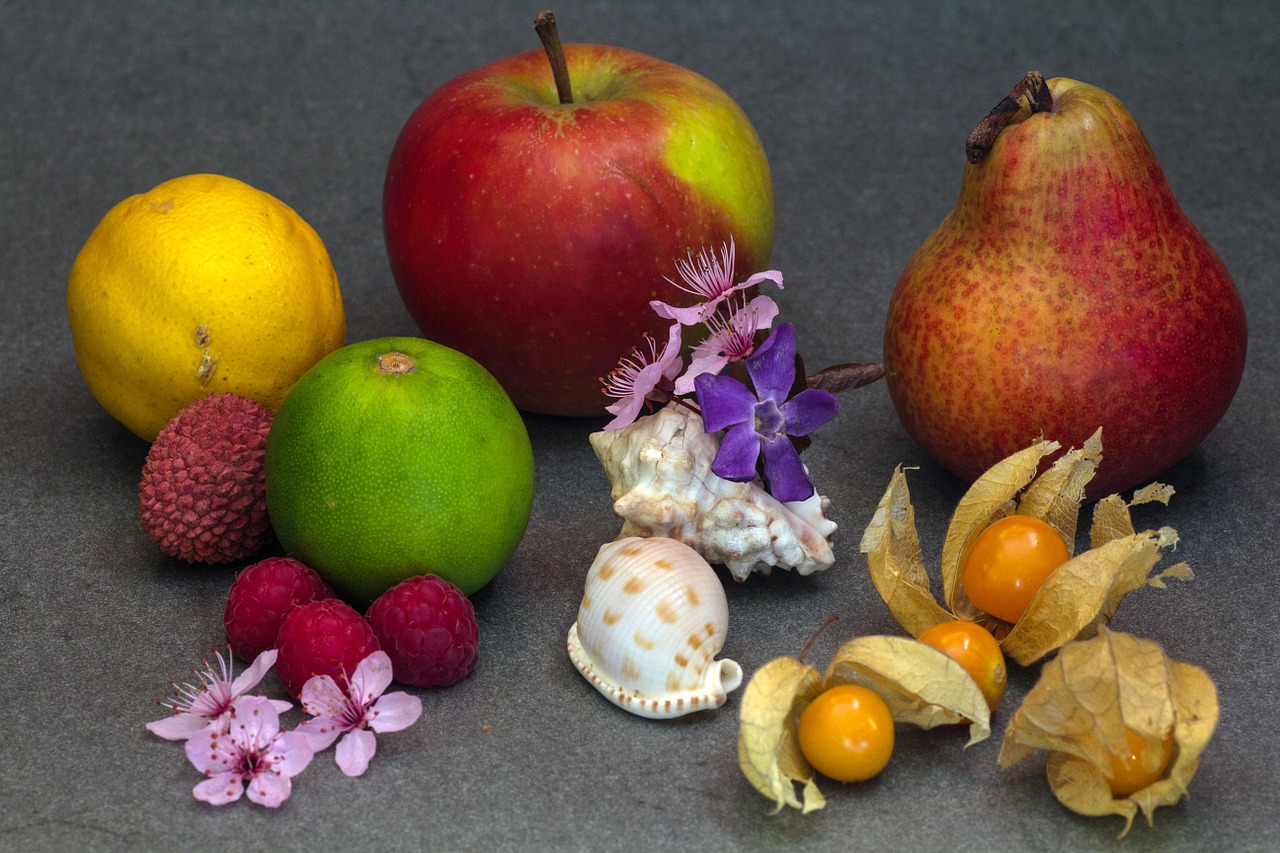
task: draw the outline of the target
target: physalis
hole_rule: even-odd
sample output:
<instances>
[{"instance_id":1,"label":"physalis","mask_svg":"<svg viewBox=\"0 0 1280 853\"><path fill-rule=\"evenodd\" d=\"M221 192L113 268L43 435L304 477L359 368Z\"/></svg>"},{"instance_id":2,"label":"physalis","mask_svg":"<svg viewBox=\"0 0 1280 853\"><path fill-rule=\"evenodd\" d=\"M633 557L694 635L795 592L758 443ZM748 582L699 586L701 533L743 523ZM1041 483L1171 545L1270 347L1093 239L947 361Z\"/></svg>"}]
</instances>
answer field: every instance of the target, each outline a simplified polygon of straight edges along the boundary
<instances>
[{"instance_id":1,"label":"physalis","mask_svg":"<svg viewBox=\"0 0 1280 853\"><path fill-rule=\"evenodd\" d=\"M932 594L914 522L914 513L902 468L897 468L861 543L876 588L898 622L915 637L938 623L955 619L977 621L999 640L1004 654L1025 667L1075 639L1086 637L1109 621L1125 594L1148 585L1163 587L1165 577L1191 578L1188 566L1180 563L1155 576L1149 576L1163 549L1177 545L1177 532L1169 527L1135 533L1129 507L1154 500L1167 504L1173 489L1156 483L1139 490L1128 503L1115 494L1101 500L1094 506L1089 550L1072 556L1083 493L1102 457L1101 429L1080 449L1070 449L1038 476L1039 464L1061 447L1056 441L1042 440L996 464L976 480L957 505L950 522L941 554L943 605ZM1008 566L1008 549L1002 554L995 545L995 568L986 574L973 572L975 550L990 550L982 535L997 525L1012 527L1016 535L1032 538L1026 548L1036 566L1021 569L1016 581L1037 573L1031 593L996 575Z\"/></svg>"},{"instance_id":2,"label":"physalis","mask_svg":"<svg viewBox=\"0 0 1280 853\"><path fill-rule=\"evenodd\" d=\"M969 723L969 746L990 736L990 707L978 683L959 662L936 648L906 636L862 636L842 644L824 674L800 659L780 656L755 672L742 695L738 746L739 765L750 784L775 803L775 812L788 805L807 813L823 807L826 801L817 787L813 763L808 760L801 742L802 719L813 704L827 702L830 691L850 684L872 692L881 699L893 722L911 723L926 729L945 724ZM850 748L823 772L843 782L869 778L884 768L894 742L874 702L862 695L859 707L843 713L854 717L867 743ZM834 715L819 708L820 727L830 725ZM795 784L802 785L801 796L796 795Z\"/></svg>"},{"instance_id":3,"label":"physalis","mask_svg":"<svg viewBox=\"0 0 1280 853\"><path fill-rule=\"evenodd\" d=\"M1139 809L1151 825L1155 808L1176 803L1185 792L1216 726L1219 710L1216 686L1206 673L1196 666L1168 658L1157 643L1103 628L1091 639L1069 643L1044 666L1040 678L1008 723L998 761L1004 769L1038 749L1050 750L1046 773L1055 796L1070 810L1089 816L1116 814L1127 819L1121 837L1127 834Z\"/></svg>"}]
</instances>

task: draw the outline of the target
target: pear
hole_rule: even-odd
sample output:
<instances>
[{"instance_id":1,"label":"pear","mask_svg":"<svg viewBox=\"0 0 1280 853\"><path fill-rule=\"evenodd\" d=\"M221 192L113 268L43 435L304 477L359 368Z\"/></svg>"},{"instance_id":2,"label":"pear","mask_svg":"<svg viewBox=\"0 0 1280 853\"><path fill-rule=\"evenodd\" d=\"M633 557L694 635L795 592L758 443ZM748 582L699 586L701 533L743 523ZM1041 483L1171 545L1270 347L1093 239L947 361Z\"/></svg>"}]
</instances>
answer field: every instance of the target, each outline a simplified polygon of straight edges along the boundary
<instances>
[{"instance_id":1,"label":"pear","mask_svg":"<svg viewBox=\"0 0 1280 853\"><path fill-rule=\"evenodd\" d=\"M1182 211L1141 129L1119 100L1093 85L1030 73L971 135L959 202L910 259L893 293L886 322L885 359L891 399L910 437L946 468L971 482L992 464L1044 436L1078 448L1101 426L1106 454L1088 493L1092 499L1143 483L1190 454L1226 412L1242 377L1248 331L1241 299L1224 263Z\"/></svg>"}]
</instances>

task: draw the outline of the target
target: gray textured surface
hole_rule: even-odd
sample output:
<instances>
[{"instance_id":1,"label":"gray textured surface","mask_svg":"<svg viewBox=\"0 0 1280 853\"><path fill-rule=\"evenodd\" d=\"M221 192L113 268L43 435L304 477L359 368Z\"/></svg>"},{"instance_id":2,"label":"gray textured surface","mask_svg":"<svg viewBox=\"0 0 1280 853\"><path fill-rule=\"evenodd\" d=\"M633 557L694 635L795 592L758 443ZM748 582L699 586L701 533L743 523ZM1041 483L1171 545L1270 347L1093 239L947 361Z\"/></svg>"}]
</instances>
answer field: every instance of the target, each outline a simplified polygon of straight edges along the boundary
<instances>
[{"instance_id":1,"label":"gray textured surface","mask_svg":"<svg viewBox=\"0 0 1280 853\"><path fill-rule=\"evenodd\" d=\"M1173 504L1143 519L1176 527L1198 580L1126 600L1113 626L1160 640L1171 655L1205 666L1221 688L1222 722L1186 800L1116 845L1119 819L1081 819L1060 808L1046 787L1038 757L998 773L998 735L1035 674L1016 671L992 739L963 752L960 731L901 731L894 763L874 784L824 787L831 803L822 813L773 815L736 770L737 707L664 725L633 718L607 704L572 670L563 647L591 555L616 532L605 482L585 438L603 422L529 417L539 473L534 515L524 542L498 579L478 596L483 661L466 683L423 695L425 718L408 732L383 737L369 774L345 779L327 754L298 779L293 798L275 814L244 802L215 811L190 797L196 776L178 748L143 731L166 685L221 639L220 610L234 569L190 570L159 555L138 528L133 490L147 447L104 414L84 386L75 365L64 312L65 277L84 238L114 202L184 172L221 171L279 196L306 217L326 242L343 286L351 340L416 332L396 295L383 254L379 205L384 165L399 127L423 95L459 72L535 44L526 4L406 3L360 12L338 4L0 4L0 277L0 745L0 850L583 849L1147 850L1266 849L1277 810L1277 567L1275 529L1276 230L1280 168L1272 143L1280 131L1280 18L1273 4L748 4L565 3L555 8L566 40L623 44L696 69L723 85L752 118L771 157L779 215L774 262L787 276L783 315L797 324L808 364L877 358L887 300L903 264L956 199L965 134L1026 69L1084 79L1117 93L1141 122L1181 202L1233 271L1251 319L1249 366L1235 404L1201 449L1161 478L1178 488ZM935 561L948 511L963 490L905 438L881 386L847 396L842 416L820 434L807 459L841 526L834 569L808 580L783 574L730 587L730 655L749 672L778 654L794 654L828 613L843 617L813 653L820 662L851 634L894 631L857 552L858 538L895 464L920 466L910 481L928 557Z\"/></svg>"}]
</instances>

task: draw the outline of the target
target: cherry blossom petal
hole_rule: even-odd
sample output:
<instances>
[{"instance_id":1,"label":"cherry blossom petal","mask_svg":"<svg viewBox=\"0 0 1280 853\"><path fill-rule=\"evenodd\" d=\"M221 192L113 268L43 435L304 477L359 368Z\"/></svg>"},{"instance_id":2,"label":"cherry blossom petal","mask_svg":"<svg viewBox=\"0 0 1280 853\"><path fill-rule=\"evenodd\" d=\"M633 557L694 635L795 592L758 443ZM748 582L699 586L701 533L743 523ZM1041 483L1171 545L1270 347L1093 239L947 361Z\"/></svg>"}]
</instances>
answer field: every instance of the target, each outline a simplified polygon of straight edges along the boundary
<instances>
[{"instance_id":1,"label":"cherry blossom petal","mask_svg":"<svg viewBox=\"0 0 1280 853\"><path fill-rule=\"evenodd\" d=\"M734 289L744 289L764 283L766 281L772 281L780 290L784 288L782 271L776 270L768 270L753 274Z\"/></svg>"},{"instance_id":2,"label":"cherry blossom petal","mask_svg":"<svg viewBox=\"0 0 1280 853\"><path fill-rule=\"evenodd\" d=\"M269 649L260 653L248 668L232 681L230 688L231 695L233 699L244 695L258 684L274 665L278 654L277 650Z\"/></svg>"},{"instance_id":3,"label":"cherry blossom petal","mask_svg":"<svg viewBox=\"0 0 1280 853\"><path fill-rule=\"evenodd\" d=\"M729 362L744 359L754 351L754 339L758 330L769 328L779 312L776 302L768 296L757 296L748 303L744 303L723 320L716 317L707 318L708 336L692 349L689 367L676 381L674 390L677 395L687 394L694 390L696 377L705 373L718 374Z\"/></svg>"},{"instance_id":4,"label":"cherry blossom petal","mask_svg":"<svg viewBox=\"0 0 1280 853\"><path fill-rule=\"evenodd\" d=\"M393 678L393 669L391 660L385 651L378 650L365 657L357 666L349 681L349 694L352 701L367 707L389 687Z\"/></svg>"},{"instance_id":5,"label":"cherry blossom petal","mask_svg":"<svg viewBox=\"0 0 1280 853\"><path fill-rule=\"evenodd\" d=\"M307 737L295 730L281 734L262 757L274 771L289 777L295 776L302 772L313 760L314 752Z\"/></svg>"},{"instance_id":6,"label":"cherry blossom petal","mask_svg":"<svg viewBox=\"0 0 1280 853\"><path fill-rule=\"evenodd\" d=\"M402 691L383 695L369 710L366 716L368 727L378 733L400 731L414 724L421 716L423 708L419 698Z\"/></svg>"},{"instance_id":7,"label":"cherry blossom petal","mask_svg":"<svg viewBox=\"0 0 1280 853\"><path fill-rule=\"evenodd\" d=\"M231 736L246 749L258 749L266 746L280 733L278 713L268 699L255 696L247 696L239 699L232 707Z\"/></svg>"},{"instance_id":8,"label":"cherry blossom petal","mask_svg":"<svg viewBox=\"0 0 1280 853\"><path fill-rule=\"evenodd\" d=\"M715 309L718 304L700 303L694 306L684 307L673 306L658 300L652 300L649 304L653 311L660 317L674 321L677 325L688 326L693 326L704 322Z\"/></svg>"},{"instance_id":9,"label":"cherry blossom petal","mask_svg":"<svg viewBox=\"0 0 1280 853\"><path fill-rule=\"evenodd\" d=\"M194 798L218 807L240 799L244 791L244 784L239 771L229 771L214 776L199 783L193 789Z\"/></svg>"},{"instance_id":10,"label":"cherry blossom petal","mask_svg":"<svg viewBox=\"0 0 1280 853\"><path fill-rule=\"evenodd\" d=\"M317 716L303 722L294 730L306 738L313 752L320 752L328 748L346 729L339 721L327 716Z\"/></svg>"},{"instance_id":11,"label":"cherry blossom petal","mask_svg":"<svg viewBox=\"0 0 1280 853\"><path fill-rule=\"evenodd\" d=\"M328 675L311 676L304 684L300 694L300 700L305 713L318 717L341 717L348 705L348 696L346 691L339 687L333 678Z\"/></svg>"},{"instance_id":12,"label":"cherry blossom petal","mask_svg":"<svg viewBox=\"0 0 1280 853\"><path fill-rule=\"evenodd\" d=\"M231 736L212 729L207 729L196 734L187 740L184 747L186 755L196 769L207 775L221 774L237 767L242 761L243 751Z\"/></svg>"},{"instance_id":13,"label":"cherry blossom petal","mask_svg":"<svg viewBox=\"0 0 1280 853\"><path fill-rule=\"evenodd\" d=\"M222 726L220 721L184 712L176 712L171 716L159 720L147 723L146 728L154 734L164 739L174 741L188 739L197 733L207 728L214 728L221 731Z\"/></svg>"},{"instance_id":14,"label":"cherry blossom petal","mask_svg":"<svg viewBox=\"0 0 1280 853\"><path fill-rule=\"evenodd\" d=\"M672 381L679 372L682 364L679 354L681 342L681 327L677 322L668 329L668 340L660 352L651 336L646 335L650 351L647 356L636 347L630 356L623 358L615 369L604 380L604 390L607 395L619 398L619 402L606 407L606 411L617 416L603 428L608 431L631 425L647 401L657 389Z\"/></svg>"},{"instance_id":15,"label":"cherry blossom petal","mask_svg":"<svg viewBox=\"0 0 1280 853\"><path fill-rule=\"evenodd\" d=\"M349 732L339 741L335 753L336 762L345 775L355 777L363 774L376 751L376 738L372 732L362 729L358 729Z\"/></svg>"},{"instance_id":16,"label":"cherry blossom petal","mask_svg":"<svg viewBox=\"0 0 1280 853\"><path fill-rule=\"evenodd\" d=\"M253 802L269 808L277 808L290 796L292 784L290 776L275 773L268 771L257 773L247 784L248 792L248 798Z\"/></svg>"},{"instance_id":17,"label":"cherry blossom petal","mask_svg":"<svg viewBox=\"0 0 1280 853\"><path fill-rule=\"evenodd\" d=\"M695 390L697 377L706 374L716 375L728 364L730 358L709 339L694 348L691 352L690 362L687 370L675 383L674 391L675 395L685 395Z\"/></svg>"}]
</instances>

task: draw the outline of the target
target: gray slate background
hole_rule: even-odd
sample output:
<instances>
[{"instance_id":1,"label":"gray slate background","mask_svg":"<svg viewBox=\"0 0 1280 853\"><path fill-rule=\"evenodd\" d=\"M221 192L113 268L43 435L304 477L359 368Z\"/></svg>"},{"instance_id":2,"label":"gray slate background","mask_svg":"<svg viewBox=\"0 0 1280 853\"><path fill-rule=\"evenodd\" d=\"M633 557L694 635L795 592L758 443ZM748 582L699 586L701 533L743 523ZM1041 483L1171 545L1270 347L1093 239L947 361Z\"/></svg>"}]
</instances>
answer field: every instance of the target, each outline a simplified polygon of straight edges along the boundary
<instances>
[{"instance_id":1,"label":"gray slate background","mask_svg":"<svg viewBox=\"0 0 1280 853\"><path fill-rule=\"evenodd\" d=\"M539 469L533 521L512 562L476 600L482 630L482 663L466 683L422 695L426 716L410 731L384 737L367 776L348 780L325 754L297 780L293 798L276 813L242 803L215 811L190 797L196 777L179 748L143 731L165 686L221 640L221 604L237 566L196 571L159 555L137 526L134 489L147 446L104 414L75 367L63 304L66 275L82 241L115 202L183 173L213 171L236 177L286 200L326 241L342 283L351 340L417 332L394 291L381 241L380 194L386 159L401 124L424 95L459 72L537 44L529 25L540 7L510 2L352 4L0 3L0 24L0 485L0 850L427 849L1256 850L1270 847L1278 802L1276 713L1280 598L1275 519L1277 248L1280 178L1280 13L1274 3L656 3L565 2L555 7L566 40L622 44L696 69L729 90L759 129L773 168L779 218L773 263L787 275L783 315L797 324L808 364L877 359L888 296L907 258L956 200L965 134L1028 68L1092 82L1120 96L1143 126L1182 204L1232 270L1250 314L1248 370L1232 410L1200 449L1161 478L1178 489L1171 507L1143 510L1138 523L1177 527L1196 581L1133 594L1112 625L1159 640L1171 655L1204 666L1219 684L1223 718L1187 799L1117 844L1120 819L1082 819L1060 808L1046 786L1039 756L1001 774L996 768L1000 732L1036 673L1016 670L990 740L962 752L963 732L901 730L893 765L873 784L822 786L831 802L822 813L774 815L736 770L737 696L720 712L661 724L613 709L575 673L563 647L595 549L616 534L605 481L586 440L601 421L528 417ZM856 544L896 463L920 467L910 478L927 559L935 565L949 509L964 490L905 438L881 385L852 395L806 457L840 524L836 567L810 579L783 573L730 587L729 655L748 671L798 649L829 613L843 617L812 653L819 664L853 634L897 631L870 583Z\"/></svg>"}]
</instances>

